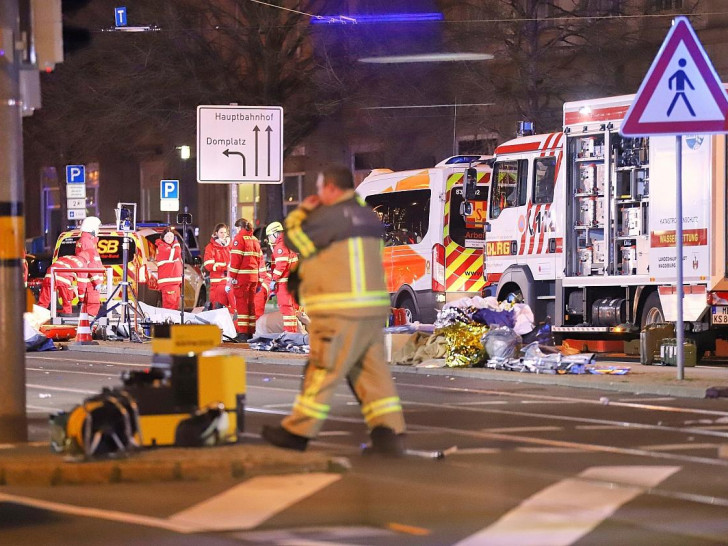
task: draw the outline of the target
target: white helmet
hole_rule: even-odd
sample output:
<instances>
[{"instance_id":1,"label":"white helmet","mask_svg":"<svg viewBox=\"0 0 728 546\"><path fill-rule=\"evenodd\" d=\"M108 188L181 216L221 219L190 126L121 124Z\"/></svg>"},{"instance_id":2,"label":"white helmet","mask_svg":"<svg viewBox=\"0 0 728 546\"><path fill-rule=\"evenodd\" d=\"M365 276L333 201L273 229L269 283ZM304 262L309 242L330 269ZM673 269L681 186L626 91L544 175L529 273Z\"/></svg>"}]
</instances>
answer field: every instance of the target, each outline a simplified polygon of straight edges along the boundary
<instances>
[{"instance_id":1,"label":"white helmet","mask_svg":"<svg viewBox=\"0 0 728 546\"><path fill-rule=\"evenodd\" d=\"M100 218L93 216L89 217L85 218L82 222L80 229L83 232L89 232L95 236L101 224Z\"/></svg>"}]
</instances>

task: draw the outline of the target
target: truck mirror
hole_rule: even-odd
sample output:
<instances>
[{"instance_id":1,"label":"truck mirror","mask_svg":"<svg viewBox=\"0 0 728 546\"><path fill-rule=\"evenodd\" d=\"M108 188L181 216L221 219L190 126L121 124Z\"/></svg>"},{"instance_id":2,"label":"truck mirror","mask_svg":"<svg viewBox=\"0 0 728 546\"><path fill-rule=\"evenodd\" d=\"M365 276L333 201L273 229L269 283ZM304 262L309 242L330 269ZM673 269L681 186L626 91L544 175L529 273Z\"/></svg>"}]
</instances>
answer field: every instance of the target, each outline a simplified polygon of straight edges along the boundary
<instances>
[{"instance_id":1,"label":"truck mirror","mask_svg":"<svg viewBox=\"0 0 728 546\"><path fill-rule=\"evenodd\" d=\"M465 201L463 201L460 205L460 214L465 217L465 216L469 216L473 214L473 204L469 202Z\"/></svg>"},{"instance_id":2,"label":"truck mirror","mask_svg":"<svg viewBox=\"0 0 728 546\"><path fill-rule=\"evenodd\" d=\"M484 198L481 194L480 190L477 185L477 179L478 175L477 168L471 167L465 170L463 183L464 189L464 194L465 200L484 200Z\"/></svg>"}]
</instances>

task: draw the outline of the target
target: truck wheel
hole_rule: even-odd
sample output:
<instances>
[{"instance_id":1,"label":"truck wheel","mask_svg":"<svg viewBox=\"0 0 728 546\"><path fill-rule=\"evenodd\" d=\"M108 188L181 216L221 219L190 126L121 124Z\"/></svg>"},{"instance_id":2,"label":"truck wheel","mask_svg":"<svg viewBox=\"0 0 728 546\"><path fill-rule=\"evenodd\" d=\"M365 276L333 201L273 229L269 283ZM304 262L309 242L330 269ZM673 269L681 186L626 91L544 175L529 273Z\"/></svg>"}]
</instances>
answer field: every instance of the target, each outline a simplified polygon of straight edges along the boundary
<instances>
[{"instance_id":1,"label":"truck wheel","mask_svg":"<svg viewBox=\"0 0 728 546\"><path fill-rule=\"evenodd\" d=\"M661 305L658 293L655 291L650 293L644 304L641 315L641 327L643 330L646 325L665 322L664 314Z\"/></svg>"},{"instance_id":2,"label":"truck wheel","mask_svg":"<svg viewBox=\"0 0 728 546\"><path fill-rule=\"evenodd\" d=\"M398 307L404 309L409 323L413 323L419 320L419 315L417 312L415 304L411 297L406 296L399 301Z\"/></svg>"}]
</instances>

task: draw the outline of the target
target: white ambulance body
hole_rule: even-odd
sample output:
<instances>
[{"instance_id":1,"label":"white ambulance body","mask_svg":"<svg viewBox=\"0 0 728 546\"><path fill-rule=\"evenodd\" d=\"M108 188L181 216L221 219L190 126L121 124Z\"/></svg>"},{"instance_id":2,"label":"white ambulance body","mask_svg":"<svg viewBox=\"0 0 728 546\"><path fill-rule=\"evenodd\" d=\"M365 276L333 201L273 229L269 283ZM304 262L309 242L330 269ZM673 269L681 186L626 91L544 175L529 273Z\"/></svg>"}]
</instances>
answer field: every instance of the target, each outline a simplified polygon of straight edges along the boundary
<instances>
[{"instance_id":1,"label":"white ambulance body","mask_svg":"<svg viewBox=\"0 0 728 546\"><path fill-rule=\"evenodd\" d=\"M447 302L466 296L480 295L485 287L483 276L483 245L485 218L490 168L480 160L485 157L454 156L432 168L398 172L387 170L374 170L357 188L357 193L377 212L385 227L383 262L388 288L392 298L392 306L407 309L411 319L430 323L435 320L437 311ZM463 202L463 176L472 159L477 170L477 200L471 201L472 213L463 216L460 209Z\"/></svg>"},{"instance_id":2,"label":"white ambulance body","mask_svg":"<svg viewBox=\"0 0 728 546\"><path fill-rule=\"evenodd\" d=\"M665 319L672 322L677 318L676 277L676 164L675 137L622 138L617 131L633 99L632 95L566 103L564 107L564 133L521 137L496 148L486 231L486 278L498 298L519 293L535 311L537 318L552 317L556 333L620 333ZM728 324L728 281L726 275L726 139L724 135L683 137L683 223L684 317L696 332L706 332L708 338L728 333L710 326ZM549 194L551 175L553 169L553 194Z\"/></svg>"}]
</instances>

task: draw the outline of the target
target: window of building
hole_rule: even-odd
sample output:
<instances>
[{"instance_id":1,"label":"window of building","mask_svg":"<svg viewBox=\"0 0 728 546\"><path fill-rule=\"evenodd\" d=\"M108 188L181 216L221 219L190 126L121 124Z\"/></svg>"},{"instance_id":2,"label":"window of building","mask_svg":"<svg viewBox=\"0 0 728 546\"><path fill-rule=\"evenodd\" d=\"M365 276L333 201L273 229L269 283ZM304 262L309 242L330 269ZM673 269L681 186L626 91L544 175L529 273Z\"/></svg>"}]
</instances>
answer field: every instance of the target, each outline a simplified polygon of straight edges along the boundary
<instances>
[{"instance_id":1,"label":"window of building","mask_svg":"<svg viewBox=\"0 0 728 546\"><path fill-rule=\"evenodd\" d=\"M258 218L258 206L260 197L258 185L256 184L238 184L238 197L237 218L244 218L254 223Z\"/></svg>"},{"instance_id":2,"label":"window of building","mask_svg":"<svg viewBox=\"0 0 728 546\"><path fill-rule=\"evenodd\" d=\"M654 11L666 11L682 9L683 7L683 0L654 0L652 1Z\"/></svg>"},{"instance_id":3,"label":"window of building","mask_svg":"<svg viewBox=\"0 0 728 546\"><path fill-rule=\"evenodd\" d=\"M555 181L556 157L550 157L538 158L534 163L534 190L533 203L538 204L552 203L553 199Z\"/></svg>"},{"instance_id":4,"label":"window of building","mask_svg":"<svg viewBox=\"0 0 728 546\"><path fill-rule=\"evenodd\" d=\"M494 173L491 192L492 194L490 209L490 218L497 218L504 209L512 207L525 205L527 200L527 160L515 160L511 161L504 161L496 163Z\"/></svg>"},{"instance_id":5,"label":"window of building","mask_svg":"<svg viewBox=\"0 0 728 546\"><path fill-rule=\"evenodd\" d=\"M285 217L299 205L302 199L304 173L299 173L297 174L289 174L284 176L283 193L283 212Z\"/></svg>"},{"instance_id":6,"label":"window of building","mask_svg":"<svg viewBox=\"0 0 728 546\"><path fill-rule=\"evenodd\" d=\"M430 201L430 190L426 189L378 194L367 197L366 201L378 215L385 228L384 241L385 246L394 246L419 243L423 240L427 233L429 225Z\"/></svg>"}]
</instances>

